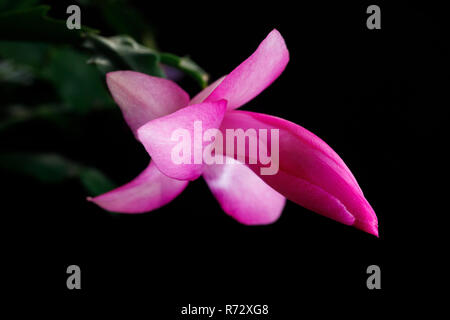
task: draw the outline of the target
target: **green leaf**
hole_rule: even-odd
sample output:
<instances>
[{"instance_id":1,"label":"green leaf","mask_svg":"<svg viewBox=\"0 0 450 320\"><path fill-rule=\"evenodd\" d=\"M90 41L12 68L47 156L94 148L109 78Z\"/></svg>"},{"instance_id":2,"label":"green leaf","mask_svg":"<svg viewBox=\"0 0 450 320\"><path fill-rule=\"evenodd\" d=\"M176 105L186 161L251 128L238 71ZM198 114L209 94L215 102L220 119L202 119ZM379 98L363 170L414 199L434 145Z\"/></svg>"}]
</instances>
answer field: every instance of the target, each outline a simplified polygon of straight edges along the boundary
<instances>
[{"instance_id":1,"label":"green leaf","mask_svg":"<svg viewBox=\"0 0 450 320\"><path fill-rule=\"evenodd\" d=\"M9 128L17 124L36 119L44 119L52 121L57 124L61 125L64 121L63 122L62 116L68 111L62 107L64 106L48 104L34 106L33 107L20 105L14 105L3 107L4 110L0 110L7 116L5 120L0 121L0 132Z\"/></svg>"},{"instance_id":2,"label":"green leaf","mask_svg":"<svg viewBox=\"0 0 450 320\"><path fill-rule=\"evenodd\" d=\"M115 184L111 180L98 170L93 168L86 168L80 172L80 181L91 196L95 196L106 192L111 190L115 188Z\"/></svg>"},{"instance_id":3,"label":"green leaf","mask_svg":"<svg viewBox=\"0 0 450 320\"><path fill-rule=\"evenodd\" d=\"M53 19L47 16L49 6L41 6L33 8L11 11L0 14L0 36L1 40L20 41L31 41L61 43L69 43L77 45L83 44L94 51L94 56L88 61L96 65L102 73L123 69L129 69L160 77L165 77L165 73L161 67L160 62L179 69L193 78L203 87L207 86L208 74L188 57L181 57L168 53L162 53L140 44L128 35L111 37L107 38L96 34L97 30L84 27L80 30L68 30L65 21ZM154 46L153 34L147 26L147 32L142 37ZM18 56L32 61L31 54L34 50L24 50ZM66 99L68 94L73 97L72 89L66 88L63 95ZM110 16L111 20L117 15L116 11ZM38 54L34 63L42 56ZM128 30L123 25L120 30ZM128 32L136 34L136 30ZM78 100L75 104L80 105ZM0 54L2 49L0 43Z\"/></svg>"},{"instance_id":4,"label":"green leaf","mask_svg":"<svg viewBox=\"0 0 450 320\"><path fill-rule=\"evenodd\" d=\"M83 34L88 33L97 32L97 30L85 27L69 30L66 25L66 21L54 19L47 16L50 6L38 6L38 7L8 11L0 14L0 37L2 40L19 41L37 41L44 42L67 43L80 44L83 40Z\"/></svg>"},{"instance_id":5,"label":"green leaf","mask_svg":"<svg viewBox=\"0 0 450 320\"><path fill-rule=\"evenodd\" d=\"M98 54L89 62L96 63L102 71L108 70L106 71L130 69L151 75L161 77L165 77L164 73L159 64L160 60L159 54L157 52L138 43L135 40L128 36L117 36L108 38L93 34L88 34L85 46L93 50Z\"/></svg>"},{"instance_id":6,"label":"green leaf","mask_svg":"<svg viewBox=\"0 0 450 320\"><path fill-rule=\"evenodd\" d=\"M70 109L82 113L101 107L113 104L105 85L105 80L101 73L99 73L96 67L88 63L89 55L70 48L72 47L51 45L43 43L31 42L12 42L0 41L0 56L9 59L0 63L0 81L14 83L12 82L28 84L33 77L49 81L53 86L63 102Z\"/></svg>"},{"instance_id":7,"label":"green leaf","mask_svg":"<svg viewBox=\"0 0 450 320\"><path fill-rule=\"evenodd\" d=\"M12 10L26 9L37 4L38 0L3 0L0 4L0 12Z\"/></svg>"},{"instance_id":8,"label":"green leaf","mask_svg":"<svg viewBox=\"0 0 450 320\"><path fill-rule=\"evenodd\" d=\"M10 154L0 154L0 168L7 170L7 171L30 176L42 182L51 183L60 182L68 178L76 176L79 171L78 165L56 154L38 154L16 153Z\"/></svg>"},{"instance_id":9,"label":"green leaf","mask_svg":"<svg viewBox=\"0 0 450 320\"><path fill-rule=\"evenodd\" d=\"M95 56L90 58L87 62L89 64L95 65L99 71L103 74L117 70L118 70L118 68L114 66L112 62L107 58L103 56Z\"/></svg>"},{"instance_id":10,"label":"green leaf","mask_svg":"<svg viewBox=\"0 0 450 320\"><path fill-rule=\"evenodd\" d=\"M65 180L74 178L79 179L80 182L86 189L93 196L112 190L115 186L113 182L97 169L85 166L68 159L57 154L43 154L21 153L11 153L7 154L0 154L0 169L15 173L32 177L44 183L59 183Z\"/></svg>"},{"instance_id":11,"label":"green leaf","mask_svg":"<svg viewBox=\"0 0 450 320\"><path fill-rule=\"evenodd\" d=\"M44 64L48 62L47 58L50 47L50 45L45 43L33 42L20 42L0 41L0 57L13 61L17 65L21 65L30 68L35 72L39 72Z\"/></svg>"},{"instance_id":12,"label":"green leaf","mask_svg":"<svg viewBox=\"0 0 450 320\"><path fill-rule=\"evenodd\" d=\"M22 66L24 65L17 64L10 60L0 60L0 83L6 83L22 85L30 85L33 80L33 75L31 69L27 66Z\"/></svg>"},{"instance_id":13,"label":"green leaf","mask_svg":"<svg viewBox=\"0 0 450 320\"><path fill-rule=\"evenodd\" d=\"M104 79L94 66L87 63L89 56L68 48L52 48L49 54L49 62L41 73L42 77L51 82L63 101L69 109L82 113L113 103L104 84Z\"/></svg>"},{"instance_id":14,"label":"green leaf","mask_svg":"<svg viewBox=\"0 0 450 320\"><path fill-rule=\"evenodd\" d=\"M196 80L203 89L208 85L209 76L206 72L188 57L179 57L173 54L167 53L161 53L160 56L161 63L163 63L176 68L184 72Z\"/></svg>"},{"instance_id":15,"label":"green leaf","mask_svg":"<svg viewBox=\"0 0 450 320\"><path fill-rule=\"evenodd\" d=\"M156 44L154 36L154 31L147 18L144 17L141 11L130 5L128 1L122 0L91 0L90 3L96 7L98 7L101 14L105 21L115 34L125 34L130 36L147 46L151 48L156 48Z\"/></svg>"},{"instance_id":16,"label":"green leaf","mask_svg":"<svg viewBox=\"0 0 450 320\"><path fill-rule=\"evenodd\" d=\"M101 71L106 72L117 70L130 69L151 75L161 77L165 76L160 64L161 63L177 68L197 81L202 88L206 87L209 78L207 73L188 57L179 57L173 54L167 53L162 53L139 44L135 40L128 36L117 36L108 38L93 34L88 34L85 46L97 52L97 55L90 59L90 63L95 63Z\"/></svg>"}]
</instances>

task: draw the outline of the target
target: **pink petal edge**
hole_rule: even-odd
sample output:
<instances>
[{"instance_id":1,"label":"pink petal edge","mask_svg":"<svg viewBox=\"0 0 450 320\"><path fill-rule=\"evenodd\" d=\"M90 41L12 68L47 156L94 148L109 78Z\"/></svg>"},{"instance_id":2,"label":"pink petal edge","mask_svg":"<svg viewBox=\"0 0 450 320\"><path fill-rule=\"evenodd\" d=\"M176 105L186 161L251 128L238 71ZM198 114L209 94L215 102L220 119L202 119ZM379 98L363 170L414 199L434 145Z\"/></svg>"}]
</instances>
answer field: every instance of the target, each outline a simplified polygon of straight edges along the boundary
<instances>
[{"instance_id":1,"label":"pink petal edge","mask_svg":"<svg viewBox=\"0 0 450 320\"><path fill-rule=\"evenodd\" d=\"M174 112L186 106L189 102L189 95L174 82L166 79L151 76L141 73L133 71L115 71L107 74L106 78L108 87L115 101L119 106L127 123L135 134L138 128L147 122Z\"/></svg>"},{"instance_id":2,"label":"pink petal edge","mask_svg":"<svg viewBox=\"0 0 450 320\"><path fill-rule=\"evenodd\" d=\"M274 175L260 175L261 164L248 165L269 185L289 199L311 210L345 224L350 224L369 233L377 235L377 218L372 208L363 195L355 179L346 165L328 145L312 133L298 125L283 119L264 114L242 111L231 111L226 114L220 130L224 131L228 128L235 129L239 128L246 130L250 128L257 129L279 129L279 172ZM270 145L270 138L267 144Z\"/></svg>"},{"instance_id":3,"label":"pink petal edge","mask_svg":"<svg viewBox=\"0 0 450 320\"><path fill-rule=\"evenodd\" d=\"M207 102L186 107L166 116L150 121L138 129L137 133L138 139L142 143L153 160L161 172L174 179L187 180L194 180L201 175L204 167L202 149L208 142L203 142L203 132L210 129L218 129L223 119L226 109L226 100L221 100L214 102ZM188 163L175 163L172 158L172 153L175 147L182 143L178 140L172 140L173 132L183 130L189 134L190 148L190 155ZM195 123L200 121L202 130L199 137L195 132ZM196 162L195 155L200 153L200 158ZM194 141L197 137L200 139L198 144Z\"/></svg>"},{"instance_id":4,"label":"pink petal edge","mask_svg":"<svg viewBox=\"0 0 450 320\"><path fill-rule=\"evenodd\" d=\"M196 95L189 103L189 105L198 104L204 102L204 101L220 84L225 78L227 76L222 76L222 77L218 79L205 88Z\"/></svg>"},{"instance_id":5,"label":"pink petal edge","mask_svg":"<svg viewBox=\"0 0 450 320\"><path fill-rule=\"evenodd\" d=\"M271 84L284 70L289 60L289 54L284 39L278 31L274 29L269 34L261 43L255 52L224 78L212 92L204 101L215 101L220 99L224 99L228 101L228 109L235 109L243 105L255 97Z\"/></svg>"},{"instance_id":6,"label":"pink petal edge","mask_svg":"<svg viewBox=\"0 0 450 320\"><path fill-rule=\"evenodd\" d=\"M88 200L95 203L104 209L112 212L129 213L141 213L151 211L159 208L170 202L182 192L188 184L188 181L183 181L172 179L161 173L152 161L143 172L134 179L128 183L111 191L95 197L87 197Z\"/></svg>"},{"instance_id":7,"label":"pink petal edge","mask_svg":"<svg viewBox=\"0 0 450 320\"><path fill-rule=\"evenodd\" d=\"M264 225L273 223L280 217L286 201L285 197L273 189L268 185L249 168L245 165L233 159L232 163L216 164L205 166L203 176L213 194L225 212L239 222L246 225Z\"/></svg>"}]
</instances>

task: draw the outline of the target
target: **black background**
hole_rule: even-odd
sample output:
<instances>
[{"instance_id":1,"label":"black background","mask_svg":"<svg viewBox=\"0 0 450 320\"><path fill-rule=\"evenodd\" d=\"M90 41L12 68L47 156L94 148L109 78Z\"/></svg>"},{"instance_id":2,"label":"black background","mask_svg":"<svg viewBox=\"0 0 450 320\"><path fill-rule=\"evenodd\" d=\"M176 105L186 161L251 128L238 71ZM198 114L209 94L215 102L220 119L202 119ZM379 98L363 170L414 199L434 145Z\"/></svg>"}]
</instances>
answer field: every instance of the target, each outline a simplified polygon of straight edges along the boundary
<instances>
[{"instance_id":1,"label":"black background","mask_svg":"<svg viewBox=\"0 0 450 320\"><path fill-rule=\"evenodd\" d=\"M36 290L38 296L49 294L49 304L62 300L73 310L104 298L112 311L131 299L130 310L142 309L149 318L177 319L182 305L270 304L271 319L285 319L287 315L299 317L308 309L316 314L352 314L360 306L369 314L385 310L385 306L407 293L419 295L420 284L432 283L445 266L437 263L437 227L445 213L438 205L445 191L435 183L442 178L441 165L446 160L440 156L447 146L439 141L446 123L443 110L449 106L449 35L445 29L445 9L421 3L367 3L319 2L310 5L299 1L262 3L230 2L145 4L135 1L155 27L160 49L182 55L188 54L211 74L213 80L229 72L251 54L272 28L277 28L285 38L290 54L290 62L279 80L242 109L275 115L302 125L326 141L348 164L379 218L379 238L319 216L289 201L278 223L268 226L246 228L225 215L202 179L192 182L180 196L163 208L143 215L112 215L85 201L85 191L76 183L68 182L62 185L42 185L32 180L3 173L3 214L13 220L5 226L8 235L6 245L15 254L7 263L20 273L12 278L20 294ZM52 130L38 126L10 133L29 147L49 150L62 144L66 153L75 158L90 158L90 164L105 171L119 183L125 183L138 174L148 162L147 155L118 114L106 119L101 114L84 122L82 132L75 138L55 135ZM72 264L80 265L82 272L82 291L66 289L66 267ZM366 268L372 264L380 265L382 275L382 290L366 289ZM368 30L366 9L369 4L381 5L382 30ZM82 23L108 32L94 12L82 8ZM60 2L54 4L50 15L64 17L66 5ZM187 79L180 84L193 96L198 88Z\"/></svg>"}]
</instances>

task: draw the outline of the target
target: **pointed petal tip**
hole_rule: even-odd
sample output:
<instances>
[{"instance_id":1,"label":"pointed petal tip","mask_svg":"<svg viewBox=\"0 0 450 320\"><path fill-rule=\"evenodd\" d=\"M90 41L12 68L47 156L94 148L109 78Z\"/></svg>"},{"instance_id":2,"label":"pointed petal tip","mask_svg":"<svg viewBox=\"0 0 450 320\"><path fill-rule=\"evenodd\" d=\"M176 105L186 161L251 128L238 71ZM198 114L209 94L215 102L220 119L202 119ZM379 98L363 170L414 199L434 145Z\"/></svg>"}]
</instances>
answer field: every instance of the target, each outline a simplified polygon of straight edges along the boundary
<instances>
[{"instance_id":1,"label":"pointed petal tip","mask_svg":"<svg viewBox=\"0 0 450 320\"><path fill-rule=\"evenodd\" d=\"M167 204L177 197L187 186L189 182L171 179L160 172L152 161L136 178L126 184L103 194L93 197L87 197L87 200L94 203L105 210L112 212L132 214L143 213L155 210Z\"/></svg>"},{"instance_id":2,"label":"pointed petal tip","mask_svg":"<svg viewBox=\"0 0 450 320\"><path fill-rule=\"evenodd\" d=\"M266 36L268 37L273 36L279 37L283 39L283 38L281 34L278 30L279 29L273 28L275 29L272 29L270 33Z\"/></svg>"},{"instance_id":3,"label":"pointed petal tip","mask_svg":"<svg viewBox=\"0 0 450 320\"><path fill-rule=\"evenodd\" d=\"M280 46L282 47L282 49L286 52L283 52L287 55L287 59L289 59L289 52L284 38L279 31L275 28L267 35L266 39L271 38L275 38L276 43Z\"/></svg>"},{"instance_id":4,"label":"pointed petal tip","mask_svg":"<svg viewBox=\"0 0 450 320\"><path fill-rule=\"evenodd\" d=\"M86 201L93 203L103 208L104 209L110 211L102 206L101 196L103 195L99 195L97 196L88 196L86 197Z\"/></svg>"},{"instance_id":5,"label":"pointed petal tip","mask_svg":"<svg viewBox=\"0 0 450 320\"><path fill-rule=\"evenodd\" d=\"M375 230L376 230L375 233L373 233L378 239L379 237L378 225L377 227L376 225Z\"/></svg>"},{"instance_id":6,"label":"pointed petal tip","mask_svg":"<svg viewBox=\"0 0 450 320\"><path fill-rule=\"evenodd\" d=\"M366 232L375 236L378 238L379 238L379 233L378 226L376 225L372 225L370 229L366 230Z\"/></svg>"},{"instance_id":7,"label":"pointed petal tip","mask_svg":"<svg viewBox=\"0 0 450 320\"><path fill-rule=\"evenodd\" d=\"M368 233L373 235L379 238L379 235L378 224L376 221L370 222L358 220L357 219L353 225L353 227L354 227Z\"/></svg>"},{"instance_id":8,"label":"pointed petal tip","mask_svg":"<svg viewBox=\"0 0 450 320\"><path fill-rule=\"evenodd\" d=\"M223 81L215 88L211 92L204 101L215 101L221 98L227 99L228 103L228 109L232 110L238 108L251 100L269 86L273 82L277 79L284 70L289 60L289 53L284 39L277 29L273 29L259 45L255 52L227 75Z\"/></svg>"}]
</instances>

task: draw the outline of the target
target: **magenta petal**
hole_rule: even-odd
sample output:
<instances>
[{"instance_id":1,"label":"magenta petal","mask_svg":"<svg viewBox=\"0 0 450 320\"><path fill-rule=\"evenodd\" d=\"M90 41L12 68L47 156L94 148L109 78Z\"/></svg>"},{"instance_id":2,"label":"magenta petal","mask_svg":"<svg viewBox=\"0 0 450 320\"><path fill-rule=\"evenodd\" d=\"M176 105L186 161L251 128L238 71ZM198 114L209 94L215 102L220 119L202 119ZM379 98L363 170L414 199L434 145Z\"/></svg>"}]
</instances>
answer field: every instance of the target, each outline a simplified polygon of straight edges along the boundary
<instances>
[{"instance_id":1,"label":"magenta petal","mask_svg":"<svg viewBox=\"0 0 450 320\"><path fill-rule=\"evenodd\" d=\"M280 216L285 204L285 197L270 187L262 180L249 168L245 165L235 160L231 163L206 165L203 176L212 192L226 213L241 223L248 225L259 225L274 223Z\"/></svg>"},{"instance_id":2,"label":"magenta petal","mask_svg":"<svg viewBox=\"0 0 450 320\"><path fill-rule=\"evenodd\" d=\"M182 181L170 178L160 172L152 161L145 170L130 182L120 187L106 193L93 198L88 198L88 200L93 202L108 211L124 213L142 213L156 209L170 202L183 191L188 184L188 181Z\"/></svg>"},{"instance_id":3,"label":"magenta petal","mask_svg":"<svg viewBox=\"0 0 450 320\"><path fill-rule=\"evenodd\" d=\"M137 134L138 138L144 146L151 157L161 171L168 176L176 179L187 180L193 180L197 178L201 175L203 168L203 147L211 142L203 142L203 132L212 129L218 129L223 119L226 109L226 100L221 100L214 102L197 104L189 106L163 117L150 121L138 129Z\"/></svg>"},{"instance_id":4,"label":"magenta petal","mask_svg":"<svg viewBox=\"0 0 450 320\"><path fill-rule=\"evenodd\" d=\"M377 218L373 210L363 195L353 175L339 156L324 142L312 133L300 126L289 121L265 114L240 111L230 111L223 120L221 131L227 128L240 128L245 130L249 128L260 129L279 129L279 171L274 175L261 175L262 179L276 190L291 200L311 210L345 224L350 224L372 234L377 234ZM256 173L260 174L261 164L249 165Z\"/></svg>"},{"instance_id":5,"label":"magenta petal","mask_svg":"<svg viewBox=\"0 0 450 320\"><path fill-rule=\"evenodd\" d=\"M201 91L193 98L192 99L189 104L191 105L193 104L197 104L203 102L211 93L215 89L216 89L225 78L225 76L223 76L205 88Z\"/></svg>"},{"instance_id":6,"label":"magenta petal","mask_svg":"<svg viewBox=\"0 0 450 320\"><path fill-rule=\"evenodd\" d=\"M281 170L275 175L269 176L261 176L265 182L272 186L275 189L283 193L289 200L293 201L310 210L337 221L346 225L353 225L355 221L355 218L352 214L339 199L326 191L320 187L313 184L304 179L291 175ZM249 165L253 168L254 168L254 165Z\"/></svg>"},{"instance_id":7,"label":"magenta petal","mask_svg":"<svg viewBox=\"0 0 450 320\"><path fill-rule=\"evenodd\" d=\"M282 72L285 68L289 60L289 54L283 38L275 28L261 43L255 52L228 75L225 78L208 97L205 101L214 101L225 98L228 102L228 109L236 109L251 100L271 84Z\"/></svg>"},{"instance_id":8,"label":"magenta petal","mask_svg":"<svg viewBox=\"0 0 450 320\"><path fill-rule=\"evenodd\" d=\"M189 103L189 95L174 82L166 79L150 76L142 73L131 71L115 71L107 74L107 85L115 101L120 107L126 121L134 133L141 126L149 121L171 113L185 106Z\"/></svg>"}]
</instances>

